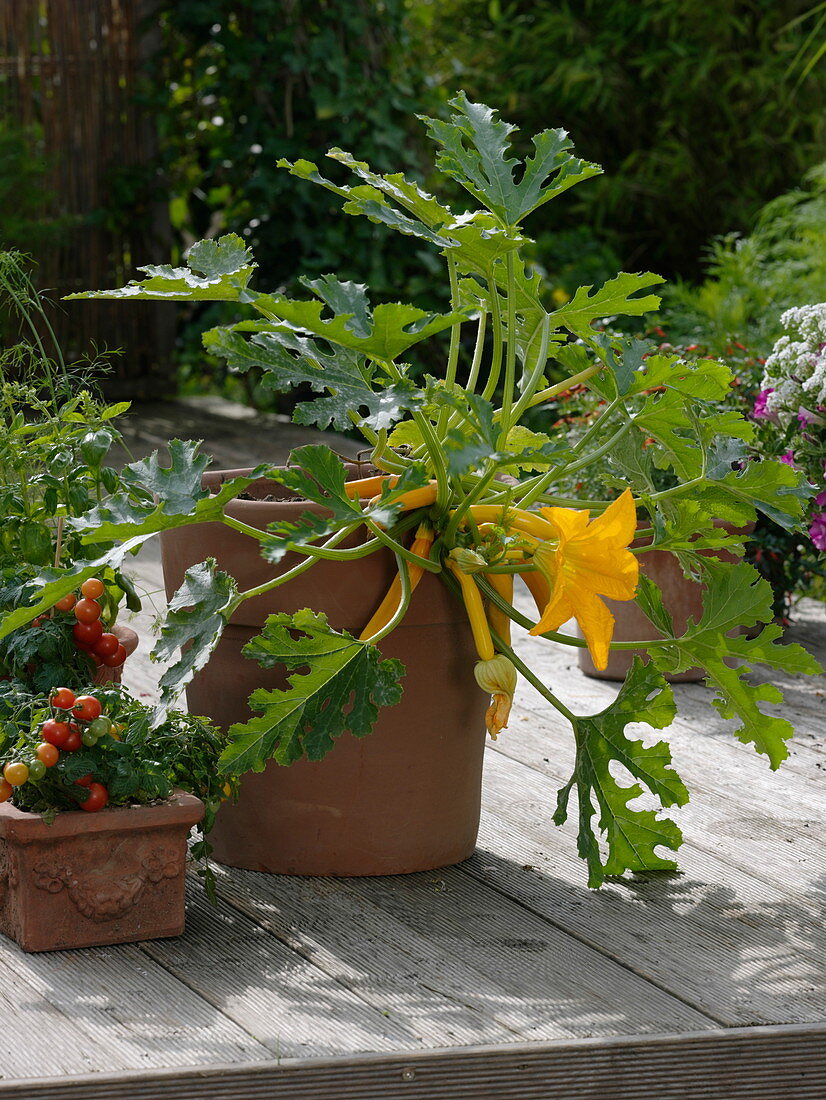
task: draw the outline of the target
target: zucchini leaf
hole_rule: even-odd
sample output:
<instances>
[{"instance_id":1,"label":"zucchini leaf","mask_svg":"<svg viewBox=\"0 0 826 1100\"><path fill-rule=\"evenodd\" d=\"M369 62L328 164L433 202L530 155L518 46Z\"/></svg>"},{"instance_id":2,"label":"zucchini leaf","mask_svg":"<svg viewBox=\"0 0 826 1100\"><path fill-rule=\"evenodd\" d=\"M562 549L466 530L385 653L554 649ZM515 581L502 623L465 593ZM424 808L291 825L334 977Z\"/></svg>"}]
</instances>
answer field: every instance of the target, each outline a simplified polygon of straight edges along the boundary
<instances>
[{"instance_id":1,"label":"zucchini leaf","mask_svg":"<svg viewBox=\"0 0 826 1100\"><path fill-rule=\"evenodd\" d=\"M293 418L296 423L345 431L352 428L354 414L359 422L377 431L391 426L421 402L421 395L415 384L406 378L391 382L354 349L329 345L326 350L320 342L287 328L264 322L241 323L231 328L216 328L204 334L203 343L208 352L225 359L231 371L240 374L257 367L262 373L261 384L277 392L288 392L304 382L317 392L329 391L329 396L298 404ZM242 336L251 331L249 338Z\"/></svg>"},{"instance_id":2,"label":"zucchini leaf","mask_svg":"<svg viewBox=\"0 0 826 1100\"><path fill-rule=\"evenodd\" d=\"M366 508L357 500L350 500L345 491L347 470L340 458L325 445L307 445L292 452L292 459L297 465L271 472L271 477L300 496L321 506L324 513L306 511L295 521L278 521L269 525L269 534L261 541L261 554L267 560L276 564L291 550L307 545L347 527L360 526L367 517L386 528L392 526L398 516L400 507L399 498L408 491L426 484L427 478L423 470L411 468L402 473L393 487L385 486L376 505Z\"/></svg>"},{"instance_id":3,"label":"zucchini leaf","mask_svg":"<svg viewBox=\"0 0 826 1100\"><path fill-rule=\"evenodd\" d=\"M496 118L496 111L484 105L470 102L462 91L448 103L456 110L448 122L430 118L422 118L432 139L442 147L436 157L437 167L456 181L509 226L515 226L529 213L582 180L602 173L598 165L583 161L570 155L572 145L565 130L546 130L532 138L535 153L522 164L515 158L510 156L510 136L517 128ZM514 178L514 169L522 167L518 184Z\"/></svg>"},{"instance_id":4,"label":"zucchini leaf","mask_svg":"<svg viewBox=\"0 0 826 1100\"><path fill-rule=\"evenodd\" d=\"M147 299L231 301L248 301L255 297L245 289L256 267L249 249L237 234L227 234L216 240L202 240L193 245L186 258L187 266L174 268L169 265L153 265L137 268L148 276L143 280L132 280L126 287L110 290L86 292L67 295L66 299L98 298L113 299Z\"/></svg>"},{"instance_id":5,"label":"zucchini leaf","mask_svg":"<svg viewBox=\"0 0 826 1100\"><path fill-rule=\"evenodd\" d=\"M792 673L818 674L823 671L817 660L798 644L777 644L783 629L769 624L755 638L748 638L738 631L771 621L771 587L748 563L729 564L710 559L706 565L706 584L703 600L703 613L699 623L689 622L684 635L650 649L652 662L663 672L676 673L697 665L706 670L706 683L718 692L712 703L724 718L739 721L733 735L745 744L753 744L757 752L767 756L773 770L788 756L787 740L795 733L787 719L761 710L760 703L781 703L784 695L776 685L750 682L746 677L754 665L763 665ZM646 615L667 635L674 635L671 620L656 586L648 582L640 585L637 598Z\"/></svg>"},{"instance_id":6,"label":"zucchini leaf","mask_svg":"<svg viewBox=\"0 0 826 1100\"><path fill-rule=\"evenodd\" d=\"M186 570L183 582L170 601L167 613L159 629L159 637L151 653L152 660L170 661L180 647L181 652L177 659L163 674L159 682L161 694L152 722L156 726L163 721L186 685L198 671L204 667L218 643L237 602L238 589L233 577L218 569L214 559L208 559Z\"/></svg>"},{"instance_id":7,"label":"zucchini leaf","mask_svg":"<svg viewBox=\"0 0 826 1100\"><path fill-rule=\"evenodd\" d=\"M659 730L669 725L677 714L672 691L655 668L636 657L617 698L600 714L573 719L576 757L572 778L559 792L554 822L561 825L567 818L567 807L571 791L576 788L579 814L578 852L587 861L590 887L597 887L608 877L630 871L674 870L677 864L654 851L659 846L676 851L682 840L681 830L670 819L658 817L657 811L631 808L630 803L647 789L665 806L687 804L690 795L671 765L671 751L664 740L650 746L628 737L625 726L642 721ZM637 781L626 787L618 783L610 767L616 761ZM607 844L607 859L603 858L591 818L599 811L598 826Z\"/></svg>"},{"instance_id":8,"label":"zucchini leaf","mask_svg":"<svg viewBox=\"0 0 826 1100\"><path fill-rule=\"evenodd\" d=\"M313 761L322 759L344 732L360 738L372 732L380 707L397 704L401 697L404 666L396 659L382 659L377 647L331 628L325 615L304 609L292 614L280 613L269 616L261 634L245 646L243 653L267 669L281 664L291 671L288 690L255 690L249 700L251 709L260 713L244 723L234 724L228 732L229 743L219 761L219 773L240 775L248 771L262 771L271 757L281 764L290 764L304 757Z\"/></svg>"},{"instance_id":9,"label":"zucchini leaf","mask_svg":"<svg viewBox=\"0 0 826 1100\"><path fill-rule=\"evenodd\" d=\"M246 475L233 478L223 483L217 492L212 493L201 484L203 474L211 462L209 457L199 453L200 442L172 440L169 444L169 464L162 466L157 452L124 468L121 480L131 494L111 496L80 517L68 520L68 525L80 531L89 531L83 537L84 542L114 539L137 534L146 536L168 529L201 522L220 520L225 504L244 490L247 486L270 470L270 465L262 464Z\"/></svg>"}]
</instances>

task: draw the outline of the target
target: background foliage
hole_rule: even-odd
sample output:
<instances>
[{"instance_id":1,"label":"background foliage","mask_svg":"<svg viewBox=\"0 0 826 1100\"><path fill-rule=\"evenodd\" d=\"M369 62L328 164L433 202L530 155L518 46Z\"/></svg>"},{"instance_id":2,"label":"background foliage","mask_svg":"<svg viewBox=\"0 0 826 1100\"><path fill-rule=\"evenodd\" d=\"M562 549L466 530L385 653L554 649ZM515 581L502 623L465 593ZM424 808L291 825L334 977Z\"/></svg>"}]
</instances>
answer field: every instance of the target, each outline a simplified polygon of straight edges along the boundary
<instances>
[{"instance_id":1,"label":"background foliage","mask_svg":"<svg viewBox=\"0 0 826 1100\"><path fill-rule=\"evenodd\" d=\"M817 55L820 8L807 0L656 0L563 0L539 5L528 0L429 0L413 5L423 41L432 44L427 66L447 90L462 85L471 97L496 105L528 135L547 125L562 125L570 132L580 156L604 165L605 175L577 192L577 218L617 252L626 270L651 269L667 277L699 275L701 249L715 235L746 229L765 201L798 184L805 171L822 158L826 142L823 65L807 66ZM548 229L570 228L564 223L548 223Z\"/></svg>"}]
</instances>

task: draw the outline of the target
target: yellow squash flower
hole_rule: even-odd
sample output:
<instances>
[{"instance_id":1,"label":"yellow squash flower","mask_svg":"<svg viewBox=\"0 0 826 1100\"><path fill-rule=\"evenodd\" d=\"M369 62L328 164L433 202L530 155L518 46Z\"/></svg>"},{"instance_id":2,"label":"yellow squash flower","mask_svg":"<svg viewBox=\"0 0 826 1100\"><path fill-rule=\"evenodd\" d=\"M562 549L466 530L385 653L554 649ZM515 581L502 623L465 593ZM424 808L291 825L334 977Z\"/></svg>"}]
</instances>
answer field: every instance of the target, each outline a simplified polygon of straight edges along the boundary
<instances>
[{"instance_id":1,"label":"yellow squash flower","mask_svg":"<svg viewBox=\"0 0 826 1100\"><path fill-rule=\"evenodd\" d=\"M581 628L596 669L606 668L615 619L600 596L622 601L633 599L638 581L638 561L628 548L636 533L636 510L631 491L627 490L600 515L591 521L587 511L556 507L542 508L540 513L556 530L559 539L556 547L547 542L539 543L533 560L547 577L551 586L550 598L531 634L536 635L555 630L570 618L575 618Z\"/></svg>"},{"instance_id":2,"label":"yellow squash flower","mask_svg":"<svg viewBox=\"0 0 826 1100\"><path fill-rule=\"evenodd\" d=\"M491 659L481 660L475 665L474 672L477 684L491 695L491 701L486 713L486 728L492 739L496 740L502 729L507 727L517 682L517 672L510 660L504 654L495 654Z\"/></svg>"}]
</instances>

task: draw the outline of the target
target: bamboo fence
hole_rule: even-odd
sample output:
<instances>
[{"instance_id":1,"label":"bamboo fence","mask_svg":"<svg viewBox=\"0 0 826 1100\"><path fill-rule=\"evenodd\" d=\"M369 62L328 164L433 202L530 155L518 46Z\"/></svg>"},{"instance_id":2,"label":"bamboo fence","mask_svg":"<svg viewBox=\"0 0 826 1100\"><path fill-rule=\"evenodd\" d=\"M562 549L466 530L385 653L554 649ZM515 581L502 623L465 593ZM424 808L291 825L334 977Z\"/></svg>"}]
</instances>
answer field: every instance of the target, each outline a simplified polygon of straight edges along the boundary
<instances>
[{"instance_id":1,"label":"bamboo fence","mask_svg":"<svg viewBox=\"0 0 826 1100\"><path fill-rule=\"evenodd\" d=\"M135 276L135 265L167 260L171 248L165 204L152 194L157 143L151 116L141 103L141 68L155 46L149 17L151 0L0 0L0 98L5 124L30 134L44 163L43 214L59 228L37 259L36 283L54 300L71 291L119 286ZM74 359L90 353L94 347L124 350L114 361L106 386L112 397L156 397L173 386L171 353L174 340L175 311L160 303L64 302L55 309L55 327L65 354ZM109 203L113 188L128 187L129 201ZM130 215L117 218L111 212L126 208Z\"/></svg>"}]
</instances>

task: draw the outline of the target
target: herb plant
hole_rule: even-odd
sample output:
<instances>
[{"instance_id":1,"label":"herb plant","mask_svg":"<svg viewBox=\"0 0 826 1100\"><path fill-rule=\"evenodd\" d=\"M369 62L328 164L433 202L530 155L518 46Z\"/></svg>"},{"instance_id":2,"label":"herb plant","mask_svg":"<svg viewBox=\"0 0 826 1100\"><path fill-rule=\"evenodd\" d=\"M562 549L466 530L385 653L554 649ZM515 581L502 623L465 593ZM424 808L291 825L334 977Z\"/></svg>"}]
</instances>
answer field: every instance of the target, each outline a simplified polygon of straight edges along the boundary
<instances>
[{"instance_id":1,"label":"herb plant","mask_svg":"<svg viewBox=\"0 0 826 1100\"><path fill-rule=\"evenodd\" d=\"M771 620L771 589L748 564L723 561L718 552L743 549L743 528L761 511L786 528L798 527L810 489L801 473L782 461L743 462L753 428L738 412L720 409L732 381L728 367L712 360L687 361L598 326L606 316L641 316L657 308L656 275L623 273L599 287L584 286L557 308L546 307L539 281L524 264L524 218L601 170L575 157L564 130L546 130L533 138L533 152L521 165L510 153L511 126L459 93L450 121L424 120L437 150L436 169L468 192L474 208L457 212L401 175L382 175L338 148L329 155L356 175L353 187L333 183L310 161L283 162L284 169L337 195L347 213L387 227L440 254L450 291L450 311L432 315L400 302L371 306L365 286L327 275L304 280L308 301L253 290L254 258L235 235L193 245L185 268L144 267L145 279L99 297L232 301L249 308L251 319L206 333L205 344L234 370L261 369L275 390L308 384L317 396L296 408L295 421L320 428L358 426L370 447L377 476L349 482L342 461L326 445L300 447L286 471L262 466L211 494L200 485L208 460L195 445L173 441L165 465L155 456L124 469L124 495L102 501L70 525L85 543L120 540L113 549L46 576L40 598L4 620L0 634L22 624L100 567L118 568L129 551L160 530L214 519L259 540L263 557L277 567L289 551L301 554L300 564L245 592L210 560L192 568L172 600L154 654L164 658L183 651L163 678L159 721L192 675L206 663L229 617L244 599L284 583L322 558L345 560L388 549L397 557L398 579L360 637L336 631L313 609L272 616L246 652L263 665L284 664L291 672L288 688L252 694L253 719L233 726L218 768L226 776L326 753L341 734L368 735L379 708L400 698L399 662L382 659L377 644L403 619L423 570L437 574L465 603L479 654L476 681L491 698L486 722L492 737L504 730L519 676L528 680L572 730L577 752L573 772L560 793L554 821L565 821L572 793L578 798L579 848L595 887L609 875L671 868L682 834L661 812L632 805L645 788L664 809L689 799L664 742L645 744L627 727L636 722L663 730L675 716L675 699L662 674L702 665L719 713L733 721L733 734L779 767L793 729L785 719L761 708L782 698L778 689L745 678L753 664L812 674L819 666L801 646L778 644L780 628L770 624L750 638L739 631ZM512 648L509 633L513 621L556 645L587 646L597 667L604 667L611 644L647 649L648 661L635 660L615 700L600 714L574 714ZM224 515L224 503L264 473L325 509L260 532ZM672 552L705 586L703 616L677 636L658 589L638 571L638 559L653 548ZM662 636L653 642L612 643L614 620L603 599L636 600ZM563 394L582 385L598 396L598 414L575 440L553 426ZM413 345L445 330L450 336L444 375L414 382L404 356ZM583 500L569 488L596 471L611 492ZM511 592L519 574L538 604L533 618L515 608ZM474 332L473 354L462 364L463 335ZM342 548L346 536L366 529L366 542ZM555 411L542 431L535 416L553 403ZM564 627L574 617L585 640ZM617 779L619 763L631 780ZM565 377L551 385L551 369Z\"/></svg>"}]
</instances>

